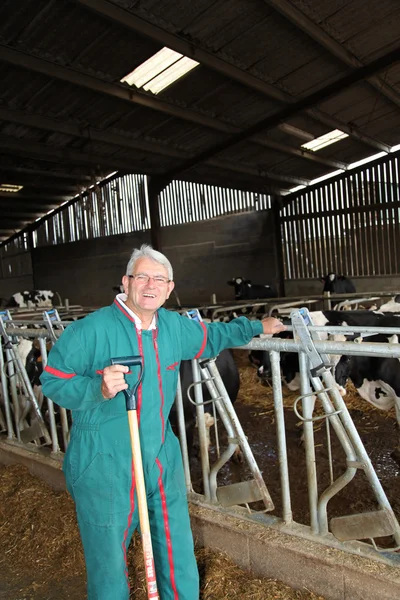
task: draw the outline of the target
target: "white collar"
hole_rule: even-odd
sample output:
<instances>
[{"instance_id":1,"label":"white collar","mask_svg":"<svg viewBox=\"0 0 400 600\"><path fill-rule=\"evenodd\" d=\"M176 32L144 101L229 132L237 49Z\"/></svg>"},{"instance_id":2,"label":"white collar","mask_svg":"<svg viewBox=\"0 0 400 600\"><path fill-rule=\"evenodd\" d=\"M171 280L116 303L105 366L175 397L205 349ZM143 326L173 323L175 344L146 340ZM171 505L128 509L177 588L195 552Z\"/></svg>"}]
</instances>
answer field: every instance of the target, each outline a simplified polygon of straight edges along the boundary
<instances>
[{"instance_id":1,"label":"white collar","mask_svg":"<svg viewBox=\"0 0 400 600\"><path fill-rule=\"evenodd\" d=\"M116 299L119 303L129 315L134 319L135 325L138 330L142 330L142 322L138 315L134 312L125 304L127 297L126 293L117 294ZM156 323L156 316L154 315L148 330L152 330L157 328Z\"/></svg>"}]
</instances>

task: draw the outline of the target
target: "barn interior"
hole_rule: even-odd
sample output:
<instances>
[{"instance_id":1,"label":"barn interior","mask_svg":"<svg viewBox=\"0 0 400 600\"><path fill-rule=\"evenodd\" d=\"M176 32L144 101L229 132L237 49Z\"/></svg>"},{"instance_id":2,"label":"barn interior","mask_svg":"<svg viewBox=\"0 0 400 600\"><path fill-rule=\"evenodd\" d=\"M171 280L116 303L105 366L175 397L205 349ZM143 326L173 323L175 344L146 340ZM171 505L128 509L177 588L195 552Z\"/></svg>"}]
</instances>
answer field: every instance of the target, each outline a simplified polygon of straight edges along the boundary
<instances>
[{"instance_id":1,"label":"barn interior","mask_svg":"<svg viewBox=\"0 0 400 600\"><path fill-rule=\"evenodd\" d=\"M2 0L0 12L0 295L2 300L24 290L54 290L60 303L91 309L111 303L133 248L147 242L167 255L174 268L177 296L170 299L188 306L234 304L234 290L226 281L241 276L255 283L271 285L282 299L322 297L321 277L331 272L351 278L360 296L400 294L400 52L398 0L210 0L167 2L163 0ZM253 531L254 523L235 526L226 512L218 523L215 514L194 503L192 518L202 544L219 545L223 537L237 564L265 575L264 557L268 552L270 573L297 588L307 587L336 600L396 599L400 592L399 553L385 547L379 554L370 545L330 539L323 552L310 531L306 464L298 481L298 421L292 409L298 393L282 398L281 431L287 427L292 496L304 500L304 515L286 528L272 515L268 534ZM399 471L390 460L388 444L397 443L396 412L367 411L354 388L354 405L347 399L352 418L365 437L365 449L379 459L377 473L389 488L388 496L395 513L399 514ZM276 446L276 401L272 388L261 387L258 404L253 401L261 382L247 360L241 371L240 419L252 419L257 449L265 442L265 428ZM284 486L278 468L277 453L272 450L263 466L277 506L284 517ZM356 492L339 498L335 517L348 505L375 510L363 480ZM323 462L320 471L329 487L329 465L320 425L316 435L317 458ZM17 485L8 471L0 472L7 507ZM13 462L9 446L0 437L0 462ZM15 536L16 526L9 520L3 535ZM32 460L19 449L21 461L32 470ZM34 473L42 477L49 465L40 464ZM21 516L29 494L21 491ZM50 573L62 554L52 563L43 562ZM27 475L17 469L20 486ZM30 582L26 592L37 600ZM247 598L244 584L237 598ZM397 347L391 354L397 362L400 356ZM31 481L29 488L45 493ZM346 467L343 455L339 467Z\"/></svg>"},{"instance_id":2,"label":"barn interior","mask_svg":"<svg viewBox=\"0 0 400 600\"><path fill-rule=\"evenodd\" d=\"M220 300L234 299L225 280L239 276L274 285L282 296L321 292L320 277L331 271L355 277L359 291L392 290L400 286L396 238L398 234L398 158L400 109L398 17L400 8L395 0L312 1L256 0L244 3L204 0L194 3L92 1L6 0L0 8L0 63L2 84L0 106L1 296L27 289L51 289L75 303L98 306L109 302L133 247L145 241L166 252L175 266L177 287L184 303L209 302L213 293Z\"/></svg>"}]
</instances>

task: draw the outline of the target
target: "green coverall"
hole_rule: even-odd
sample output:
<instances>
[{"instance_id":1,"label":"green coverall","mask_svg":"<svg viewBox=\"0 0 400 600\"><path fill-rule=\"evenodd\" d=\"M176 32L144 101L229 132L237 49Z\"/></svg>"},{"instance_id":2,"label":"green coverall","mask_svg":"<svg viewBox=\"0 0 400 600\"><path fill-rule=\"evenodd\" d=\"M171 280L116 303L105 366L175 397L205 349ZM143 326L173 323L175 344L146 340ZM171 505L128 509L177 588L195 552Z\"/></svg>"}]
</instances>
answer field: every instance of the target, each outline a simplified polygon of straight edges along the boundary
<instances>
[{"instance_id":1,"label":"green coverall","mask_svg":"<svg viewBox=\"0 0 400 600\"><path fill-rule=\"evenodd\" d=\"M140 355L144 357L145 375L137 394L141 447L158 588L161 600L199 600L199 585L187 504L184 477L179 443L171 428L168 417L175 396L181 360L216 356L222 349L245 344L262 331L262 323L241 317L229 323L200 324L176 313L161 308L156 312L157 326L155 330L139 330L123 305L115 301L113 305L99 310L68 326L49 354L47 366L41 377L43 393L64 408L72 409L73 422L70 441L63 464L67 487L75 502L87 571L88 600L128 600L129 588L126 555L132 534L138 526L138 514L129 430L124 396L121 392L111 399L104 399L101 392L102 372L113 357ZM139 369L132 367L132 373L125 376L130 389L137 380Z\"/></svg>"}]
</instances>

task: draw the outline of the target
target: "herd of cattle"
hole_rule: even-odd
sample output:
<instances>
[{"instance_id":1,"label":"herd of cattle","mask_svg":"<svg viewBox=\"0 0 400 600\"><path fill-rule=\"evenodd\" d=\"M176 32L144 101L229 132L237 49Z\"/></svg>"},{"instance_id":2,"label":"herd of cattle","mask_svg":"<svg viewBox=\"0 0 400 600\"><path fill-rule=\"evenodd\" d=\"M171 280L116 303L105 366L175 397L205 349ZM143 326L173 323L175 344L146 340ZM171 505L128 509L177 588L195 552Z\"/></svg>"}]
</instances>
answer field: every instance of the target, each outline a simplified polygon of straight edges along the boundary
<instances>
[{"instance_id":1,"label":"herd of cattle","mask_svg":"<svg viewBox=\"0 0 400 600\"><path fill-rule=\"evenodd\" d=\"M398 425L400 425L400 370L399 359L393 358L358 356L340 356L335 359L334 375L338 385L344 395L346 381L351 380L362 398L373 405L383 410L395 408ZM321 311L310 314L315 325L382 327L400 327L400 297L395 297L388 303L380 307L379 311ZM232 402L236 400L240 383L239 373L231 352L225 351L219 355L217 365ZM40 352L37 344L22 339L18 351L24 363L33 386L40 386L39 378L42 368ZM195 422L195 407L187 398L187 391L193 381L190 362L184 361L181 366L181 376L188 444L191 449ZM34 307L38 308L51 306L54 293L49 290L39 290L16 294L5 302L1 302L2 306ZM270 285L261 286L252 284L250 280L239 277L231 280L227 283L234 286L236 299L242 300L275 297L274 289ZM282 382L292 391L296 391L300 388L298 354L290 352L281 353ZM324 290L336 293L350 293L355 291L354 285L346 278L330 273L324 279ZM268 379L271 375L269 353L265 351L253 351L249 353L250 362L256 366L261 380ZM398 343L398 337L380 334L368 337L368 342L381 342ZM400 446L391 456L400 463ZM279 337L291 337L291 332L282 332ZM205 402L210 398L205 388L203 391ZM334 339L351 340L355 337L343 337ZM209 417L208 424L212 424L213 420ZM206 410L210 411L210 404Z\"/></svg>"},{"instance_id":2,"label":"herd of cattle","mask_svg":"<svg viewBox=\"0 0 400 600\"><path fill-rule=\"evenodd\" d=\"M33 290L16 293L8 298L0 298L0 309L25 308L51 308L53 305L54 292L50 290Z\"/></svg>"}]
</instances>

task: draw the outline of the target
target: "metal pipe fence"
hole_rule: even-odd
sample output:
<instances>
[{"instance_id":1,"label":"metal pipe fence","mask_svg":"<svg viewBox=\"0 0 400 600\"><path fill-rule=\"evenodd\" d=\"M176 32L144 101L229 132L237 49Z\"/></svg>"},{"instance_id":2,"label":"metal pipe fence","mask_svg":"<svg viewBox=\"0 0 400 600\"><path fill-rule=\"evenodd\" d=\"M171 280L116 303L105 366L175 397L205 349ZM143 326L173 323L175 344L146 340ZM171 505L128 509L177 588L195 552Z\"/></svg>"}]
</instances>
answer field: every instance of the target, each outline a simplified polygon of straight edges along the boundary
<instances>
[{"instance_id":1,"label":"metal pipe fence","mask_svg":"<svg viewBox=\"0 0 400 600\"><path fill-rule=\"evenodd\" d=\"M270 353L272 368L272 378L282 500L282 521L289 529L293 523L292 510L296 505L296 496L291 493L286 438L285 412L283 408L280 360L283 352L294 352L299 354L301 390L298 402L302 402L310 520L310 533L321 541L329 543L328 501L353 478L357 469L364 468L380 508L379 521L373 522L376 528L385 526L395 540L395 550L400 543L400 531L398 522L356 430L345 403L335 387L334 379L330 372L320 378L311 377L307 357L298 341L278 338L253 339L243 350L264 350ZM215 365L194 361L195 398L197 415L199 419L202 471L204 491L203 502L227 508L239 504L246 506L250 514L260 517L259 512L251 508L252 503L262 501L262 512L273 510L273 503L268 490L268 476L264 479L257 464L246 436L245 425L240 422L225 389ZM345 452L347 464L347 471L335 481L331 473L331 485L322 494L318 494L313 426L315 397L321 401L328 430L334 430ZM23 444L23 431L32 427L32 409L18 382L23 376L11 373L6 367L10 360L3 346L0 361L1 390L0 425L8 439L17 439ZM320 354L400 358L400 343L342 342L326 340L313 342ZM224 425L228 438L228 447L222 449L214 463L210 462L205 433L203 396L200 382L205 380L215 405L219 423ZM45 399L39 409L45 413L46 425L49 429L49 439L37 437L25 443L28 447L46 444L55 454L66 448L71 411L67 411L62 423L60 414L56 413L52 402ZM219 472L238 445L242 449L253 479L228 486L218 484ZM182 392L178 388L177 399L178 420L187 490L190 498L199 498L198 494L193 494L189 454L186 441ZM20 339L39 339L43 364L46 364L47 355L45 342L50 333L44 329L23 329L14 326L6 328L9 335ZM361 330L365 333L400 333L399 329L370 327L309 327L311 331L330 333L353 334ZM9 393L10 385L14 379L17 389ZM336 526L340 531L343 525L336 519Z\"/></svg>"}]
</instances>

